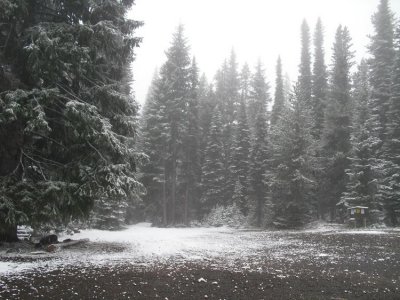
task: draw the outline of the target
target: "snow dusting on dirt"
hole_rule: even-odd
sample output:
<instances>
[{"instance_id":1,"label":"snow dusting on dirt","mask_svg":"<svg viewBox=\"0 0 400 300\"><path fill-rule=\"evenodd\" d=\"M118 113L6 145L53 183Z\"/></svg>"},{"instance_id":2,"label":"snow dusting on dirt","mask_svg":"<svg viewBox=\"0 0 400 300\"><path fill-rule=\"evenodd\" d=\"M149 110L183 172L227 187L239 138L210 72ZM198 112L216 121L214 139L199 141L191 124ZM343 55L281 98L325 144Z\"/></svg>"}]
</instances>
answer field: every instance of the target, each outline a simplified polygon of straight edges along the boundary
<instances>
[{"instance_id":1,"label":"snow dusting on dirt","mask_svg":"<svg viewBox=\"0 0 400 300\"><path fill-rule=\"evenodd\" d=\"M328 239L330 235L345 234L349 235L372 234L377 235L390 233L382 230L346 230L340 227L327 224L319 224L312 228L301 231L275 231L241 230L223 227L217 228L156 228L147 223L141 223L120 231L85 230L68 238L79 239L89 238L90 243L80 247L62 250L57 253L33 255L29 252L6 254L3 248L0 254L4 258L11 258L5 261L0 261L0 274L14 274L38 269L48 271L56 268L72 266L94 266L111 265L119 263L127 263L133 265L152 265L161 263L172 259L176 262L198 262L210 260L218 261L227 268L257 269L257 258L265 255L276 259L295 260L300 257L318 260L325 259L335 260L341 256L331 245L321 244L314 242L304 242L303 235L318 234ZM115 251L99 246L92 245L102 245L106 244L117 246L120 251Z\"/></svg>"}]
</instances>

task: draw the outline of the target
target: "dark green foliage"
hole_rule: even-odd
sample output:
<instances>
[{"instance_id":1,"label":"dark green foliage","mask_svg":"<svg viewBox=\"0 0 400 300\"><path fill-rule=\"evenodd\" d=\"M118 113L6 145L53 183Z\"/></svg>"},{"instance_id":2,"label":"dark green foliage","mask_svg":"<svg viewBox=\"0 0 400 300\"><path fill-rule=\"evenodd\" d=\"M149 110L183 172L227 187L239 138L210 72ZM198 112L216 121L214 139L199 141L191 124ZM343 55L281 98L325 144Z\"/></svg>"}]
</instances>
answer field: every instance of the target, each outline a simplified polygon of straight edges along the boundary
<instances>
[{"instance_id":1,"label":"dark green foliage","mask_svg":"<svg viewBox=\"0 0 400 300\"><path fill-rule=\"evenodd\" d=\"M325 58L324 47L323 43L324 41L322 24L320 19L318 19L314 35L314 59L312 81L312 114L314 121L313 135L316 139L320 139L323 131L324 123L324 114L326 105L327 97L327 72L325 62Z\"/></svg>"},{"instance_id":2,"label":"dark green foliage","mask_svg":"<svg viewBox=\"0 0 400 300\"><path fill-rule=\"evenodd\" d=\"M371 43L369 49L372 56L370 60L370 64L371 72L370 76L371 88L371 118L374 125L374 135L383 142L385 138L387 123L387 117L389 106L391 92L390 92L392 81L392 71L394 63L393 30L393 15L389 7L388 0L381 0L377 11L372 18L372 22L376 33L371 38ZM380 150L378 149L378 155Z\"/></svg>"},{"instance_id":3,"label":"dark green foliage","mask_svg":"<svg viewBox=\"0 0 400 300\"><path fill-rule=\"evenodd\" d=\"M370 124L367 122L369 118L369 95L370 91L369 82L369 75L367 62L363 60L358 67L358 71L354 78L354 90L353 94L354 104L353 129L351 140L352 144L352 150L349 155L350 167L346 172L348 177L348 181L346 186L346 190L343 194L339 203L339 207L345 209L351 206L364 206L368 207L372 223L378 220L373 220L380 208L376 196L378 189L377 178L378 174L374 168L375 160L373 156L374 150L374 138L370 134Z\"/></svg>"},{"instance_id":4,"label":"dark green foliage","mask_svg":"<svg viewBox=\"0 0 400 300\"><path fill-rule=\"evenodd\" d=\"M383 205L386 215L386 222L391 225L398 225L400 221L397 216L400 215L400 26L397 30L395 49L396 53L392 79L391 95L387 117L387 130L385 142L383 149L384 153L384 157L387 164L385 170L385 176L382 183L383 189Z\"/></svg>"},{"instance_id":5,"label":"dark green foliage","mask_svg":"<svg viewBox=\"0 0 400 300\"><path fill-rule=\"evenodd\" d=\"M310 42L310 32L309 27L306 21L307 20L303 20L301 27L301 61L299 66L298 91L300 97L300 101L304 102L311 108L312 104L311 100L312 90L312 82L311 65Z\"/></svg>"},{"instance_id":6,"label":"dark green foliage","mask_svg":"<svg viewBox=\"0 0 400 300\"><path fill-rule=\"evenodd\" d=\"M346 181L345 171L349 166L349 161L348 156L351 149L350 137L351 131L351 117L350 74L350 70L352 63L353 54L350 49L351 47L351 40L347 28L339 26L336 33L332 59L333 63L332 70L330 76L330 89L325 114L325 119L324 130L322 139L325 173L325 181L324 185L325 195L325 205L329 210L332 218L334 217L335 207L345 189Z\"/></svg>"},{"instance_id":7,"label":"dark green foliage","mask_svg":"<svg viewBox=\"0 0 400 300\"><path fill-rule=\"evenodd\" d=\"M0 49L0 141L0 187L1 193L0 212L8 224L28 223L35 226L45 222L67 222L71 219L89 214L95 200L106 196L111 201L136 200L141 185L136 180L136 162L138 155L134 148L136 105L130 93L128 64L133 60L133 49L140 41L133 33L141 23L123 18L133 1L83 1L66 1L3 1L0 16L0 44L5 46Z\"/></svg>"},{"instance_id":8,"label":"dark green foliage","mask_svg":"<svg viewBox=\"0 0 400 300\"><path fill-rule=\"evenodd\" d=\"M142 179L148 191L145 199L148 214L159 223L170 225L180 222L188 223L193 218L208 220L212 224L226 224L219 219L229 219L229 224L238 220L262 226L270 224L283 228L296 228L317 217L344 220L344 212L350 206L360 205L369 207L370 222L383 222L393 225L398 224L400 185L400 119L399 81L400 75L400 43L393 44L393 18L387 0L381 0L373 21L375 32L371 38L370 59L362 62L356 75L351 74L353 59L350 36L346 27L339 26L336 33L330 70L326 68L322 20L317 21L314 36L314 59L311 65L310 31L305 20L301 27L301 57L298 80L291 96L291 84L287 78L283 78L281 59L277 60L274 102L270 116L268 109L270 105L269 87L260 62L252 75L246 63L242 66L240 74L235 52L222 64L211 85L204 76L199 80L196 65L190 63L187 46L180 27L167 54L167 61L154 81L142 117L142 145L150 161L142 169ZM47 124L34 124L45 136ZM83 61L86 54L82 52L78 55ZM45 80L50 81L56 75L51 74ZM41 110L32 110L32 114L41 114ZM9 84L20 84L11 79Z\"/></svg>"},{"instance_id":9,"label":"dark green foliage","mask_svg":"<svg viewBox=\"0 0 400 300\"><path fill-rule=\"evenodd\" d=\"M238 119L236 129L236 137L235 135L233 154L231 165L231 171L233 179L235 179L235 190L237 201L236 203L241 210L243 214L247 214L248 210L248 204L246 198L248 194L249 188L248 176L249 172L250 144L250 131L248 126L246 110L246 106L243 100L241 100L238 115ZM241 191L236 191L239 186Z\"/></svg>"},{"instance_id":10,"label":"dark green foliage","mask_svg":"<svg viewBox=\"0 0 400 300\"><path fill-rule=\"evenodd\" d=\"M214 109L205 151L204 160L202 168L202 187L203 191L201 200L203 204L202 207L203 212L207 213L214 207L218 205L227 205L230 199L226 199L226 172L224 164L225 159L224 156L222 140L222 124L220 111L218 107Z\"/></svg>"},{"instance_id":11,"label":"dark green foliage","mask_svg":"<svg viewBox=\"0 0 400 300\"><path fill-rule=\"evenodd\" d=\"M166 201L166 194L165 190L166 182L166 171L165 169L167 157L167 134L169 127L166 117L166 106L162 91L164 89L163 84L158 74L155 74L147 96L142 115L141 122L141 131L140 144L141 150L145 152L148 157L147 161L141 166L141 181L146 188L147 193L144 199L146 207L146 215L155 216L159 217L158 222L161 223Z\"/></svg>"},{"instance_id":12,"label":"dark green foliage","mask_svg":"<svg viewBox=\"0 0 400 300\"><path fill-rule=\"evenodd\" d=\"M273 218L273 225L279 228L292 228L301 226L308 222L312 218L313 212L313 207L312 198L315 182L313 175L316 167L315 154L315 147L311 133L311 121L309 109L305 103L301 101L299 90L296 90L291 106L285 108L275 127L271 130L272 152L271 169L266 172L266 182L269 186L272 204Z\"/></svg>"},{"instance_id":13,"label":"dark green foliage","mask_svg":"<svg viewBox=\"0 0 400 300\"><path fill-rule=\"evenodd\" d=\"M149 164L143 169L143 178L146 187L150 192L148 199L148 209L155 211L157 223L161 223L165 226L179 222L188 223L189 203L188 192L196 194L199 177L198 135L199 133L197 88L198 90L198 72L195 62L191 65L186 38L183 33L183 25L179 25L173 36L171 45L166 53L167 59L160 71L159 79L154 81L143 115L142 143L144 151L149 154L150 158Z\"/></svg>"},{"instance_id":14,"label":"dark green foliage","mask_svg":"<svg viewBox=\"0 0 400 300\"><path fill-rule=\"evenodd\" d=\"M284 87L282 73L282 66L281 59L282 58L278 57L276 68L275 94L274 98L274 102L271 115L271 125L274 126L277 122L280 117L285 105Z\"/></svg>"},{"instance_id":15,"label":"dark green foliage","mask_svg":"<svg viewBox=\"0 0 400 300\"><path fill-rule=\"evenodd\" d=\"M264 74L261 63L259 62L256 67L256 69L251 82L250 98L253 102L256 108L254 131L254 138L252 142L250 161L250 169L249 173L250 185L250 193L253 197L255 202L255 220L257 226L261 227L264 222L264 205L267 195L267 185L264 180L264 174L269 168L269 163L270 153L268 137L267 107L271 100L269 94L269 87ZM285 108L283 107L281 111Z\"/></svg>"},{"instance_id":16,"label":"dark green foliage","mask_svg":"<svg viewBox=\"0 0 400 300\"><path fill-rule=\"evenodd\" d=\"M225 199L231 199L234 189L236 179L233 175L231 166L233 166L233 159L235 144L235 139L236 123L238 120L238 113L240 105L240 81L235 52L232 50L228 64L225 60L221 68L217 73L216 78L216 92L215 90L216 101L221 112L222 124L222 139L224 155L225 176L227 179L226 184L227 186L225 190L226 192Z\"/></svg>"},{"instance_id":17,"label":"dark green foliage","mask_svg":"<svg viewBox=\"0 0 400 300\"><path fill-rule=\"evenodd\" d=\"M184 224L188 225L190 217L190 211L192 206L194 207L198 206L201 173L200 156L200 138L199 115L199 104L198 102L199 96L198 92L199 88L198 68L195 59L193 59L189 75L189 84L190 82L188 105L186 115L185 133L183 150L182 175L181 181L183 186L184 191Z\"/></svg>"}]
</instances>

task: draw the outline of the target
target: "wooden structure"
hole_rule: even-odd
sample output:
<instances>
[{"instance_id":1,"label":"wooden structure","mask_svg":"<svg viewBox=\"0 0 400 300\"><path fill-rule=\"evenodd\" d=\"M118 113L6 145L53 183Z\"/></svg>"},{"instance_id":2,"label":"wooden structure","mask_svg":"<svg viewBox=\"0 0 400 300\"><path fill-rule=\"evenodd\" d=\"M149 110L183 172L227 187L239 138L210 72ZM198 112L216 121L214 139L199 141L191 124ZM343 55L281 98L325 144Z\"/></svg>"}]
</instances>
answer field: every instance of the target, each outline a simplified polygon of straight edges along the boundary
<instances>
[{"instance_id":1,"label":"wooden structure","mask_svg":"<svg viewBox=\"0 0 400 300\"><path fill-rule=\"evenodd\" d=\"M362 206L353 206L355 207L350 207L348 208L349 222L350 225L353 225L353 227L366 227L367 223L368 209L368 207Z\"/></svg>"}]
</instances>

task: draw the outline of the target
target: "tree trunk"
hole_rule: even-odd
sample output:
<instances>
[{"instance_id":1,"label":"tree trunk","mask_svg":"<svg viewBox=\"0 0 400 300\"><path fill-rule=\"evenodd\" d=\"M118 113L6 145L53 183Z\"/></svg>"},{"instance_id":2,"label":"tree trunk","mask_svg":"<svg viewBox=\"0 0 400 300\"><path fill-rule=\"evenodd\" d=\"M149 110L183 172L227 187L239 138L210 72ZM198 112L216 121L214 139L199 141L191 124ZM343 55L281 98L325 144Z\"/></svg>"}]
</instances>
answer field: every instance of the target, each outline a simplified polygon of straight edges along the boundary
<instances>
[{"instance_id":1,"label":"tree trunk","mask_svg":"<svg viewBox=\"0 0 400 300\"><path fill-rule=\"evenodd\" d=\"M257 196L257 201L256 214L257 218L256 223L257 223L257 227L261 227L262 226L263 212L263 197L260 195Z\"/></svg>"},{"instance_id":2,"label":"tree trunk","mask_svg":"<svg viewBox=\"0 0 400 300\"><path fill-rule=\"evenodd\" d=\"M175 221L176 207L176 194L177 166L176 162L177 158L176 151L176 147L174 144L173 148L172 161L172 175L171 194L171 224L174 225L175 225L176 219Z\"/></svg>"},{"instance_id":3,"label":"tree trunk","mask_svg":"<svg viewBox=\"0 0 400 300\"><path fill-rule=\"evenodd\" d=\"M184 207L184 223L187 227L188 225L188 215L189 199L189 186L187 183L186 188L185 198Z\"/></svg>"},{"instance_id":4,"label":"tree trunk","mask_svg":"<svg viewBox=\"0 0 400 300\"><path fill-rule=\"evenodd\" d=\"M163 214L163 226L167 227L167 205L166 188L166 163L164 160L164 169L163 176L164 174L163 187L163 196L162 194L163 200L162 204Z\"/></svg>"}]
</instances>

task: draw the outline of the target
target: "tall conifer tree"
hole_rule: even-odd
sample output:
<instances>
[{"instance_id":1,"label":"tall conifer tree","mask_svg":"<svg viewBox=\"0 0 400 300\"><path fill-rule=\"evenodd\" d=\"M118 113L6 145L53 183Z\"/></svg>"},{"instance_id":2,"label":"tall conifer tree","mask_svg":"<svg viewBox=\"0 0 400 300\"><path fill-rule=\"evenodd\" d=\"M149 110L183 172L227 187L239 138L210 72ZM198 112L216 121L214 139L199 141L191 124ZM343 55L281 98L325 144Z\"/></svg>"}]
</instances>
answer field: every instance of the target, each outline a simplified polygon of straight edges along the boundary
<instances>
[{"instance_id":1,"label":"tall conifer tree","mask_svg":"<svg viewBox=\"0 0 400 300\"><path fill-rule=\"evenodd\" d=\"M351 39L348 31L346 27L339 26L336 33L332 59L333 63L330 79L330 88L328 100L325 113L325 121L322 141L325 160L325 180L324 189L326 194L327 204L332 219L334 216L336 205L345 189L346 181L345 171L349 166L349 161L348 156L351 149L350 137L351 131L351 118L350 113L351 109L350 80L350 69L352 65L353 54L351 50Z\"/></svg>"},{"instance_id":2,"label":"tall conifer tree","mask_svg":"<svg viewBox=\"0 0 400 300\"><path fill-rule=\"evenodd\" d=\"M205 151L204 160L202 168L202 187L203 191L201 200L202 204L202 212L207 213L213 208L218 205L227 205L229 200L225 198L226 194L226 175L224 163L224 154L222 140L222 123L220 109L216 106L213 111L209 134L207 138L207 145Z\"/></svg>"},{"instance_id":3,"label":"tall conifer tree","mask_svg":"<svg viewBox=\"0 0 400 300\"><path fill-rule=\"evenodd\" d=\"M255 215L256 225L260 227L264 224L264 206L267 195L267 185L264 179L264 174L269 167L270 150L268 140L267 108L270 102L269 87L265 77L261 62L258 62L251 83L250 99L255 103L256 110L254 130L254 139L252 142L250 168L250 174L251 192L254 196L255 204Z\"/></svg>"},{"instance_id":4,"label":"tall conifer tree","mask_svg":"<svg viewBox=\"0 0 400 300\"><path fill-rule=\"evenodd\" d=\"M303 20L301 27L301 61L299 66L298 91L300 98L300 100L305 102L310 109L312 106L311 98L312 92L312 82L311 65L310 42L310 32L309 27L306 21L307 20Z\"/></svg>"},{"instance_id":5,"label":"tall conifer tree","mask_svg":"<svg viewBox=\"0 0 400 300\"><path fill-rule=\"evenodd\" d=\"M312 79L313 82L312 87L312 114L314 121L313 135L316 139L320 139L323 130L324 120L324 113L326 105L327 83L327 72L325 63L324 40L322 23L320 19L318 19L315 30L314 37L314 59Z\"/></svg>"},{"instance_id":6,"label":"tall conifer tree","mask_svg":"<svg viewBox=\"0 0 400 300\"><path fill-rule=\"evenodd\" d=\"M279 228L289 228L298 227L306 223L311 220L313 213L312 195L314 190L315 182L313 175L315 166L315 147L311 133L311 119L307 105L301 100L299 90L301 89L296 89L292 101L292 106L284 108L283 117L279 119L277 124L271 130L273 155L271 161L272 165L272 169L266 172L266 180L269 186L273 213L273 224Z\"/></svg>"},{"instance_id":7,"label":"tall conifer tree","mask_svg":"<svg viewBox=\"0 0 400 300\"><path fill-rule=\"evenodd\" d=\"M272 126L276 124L281 115L283 109L285 105L284 84L282 74L282 66L281 59L282 58L278 57L276 68L275 92L273 108L272 107L271 120L271 124Z\"/></svg>"},{"instance_id":8,"label":"tall conifer tree","mask_svg":"<svg viewBox=\"0 0 400 300\"><path fill-rule=\"evenodd\" d=\"M26 1L7 1L1 1L0 21L0 137L0 239L16 240L16 224L28 224L36 227L46 222L65 223L72 219L88 215L96 199L105 198L109 201L127 201L138 199L139 184L136 179L135 122L137 107L130 93L129 66L133 59L133 50L141 41L133 34L141 22L126 19L125 15L135 1Z\"/></svg>"}]
</instances>

